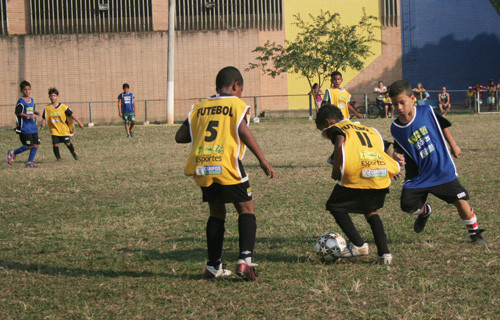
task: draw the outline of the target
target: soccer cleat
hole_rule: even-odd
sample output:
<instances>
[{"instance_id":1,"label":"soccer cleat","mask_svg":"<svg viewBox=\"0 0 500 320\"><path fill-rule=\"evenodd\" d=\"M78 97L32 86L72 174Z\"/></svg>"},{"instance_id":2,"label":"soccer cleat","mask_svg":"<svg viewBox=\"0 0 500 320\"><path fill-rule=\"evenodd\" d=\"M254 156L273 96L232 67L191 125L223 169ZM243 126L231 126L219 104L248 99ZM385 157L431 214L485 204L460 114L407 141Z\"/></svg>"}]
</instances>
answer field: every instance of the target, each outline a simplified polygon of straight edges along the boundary
<instances>
[{"instance_id":1,"label":"soccer cleat","mask_svg":"<svg viewBox=\"0 0 500 320\"><path fill-rule=\"evenodd\" d=\"M245 280L251 281L255 281L256 280L258 275L255 268L257 264L249 262L244 261L246 260L239 259L237 265L236 270L236 274Z\"/></svg>"},{"instance_id":2,"label":"soccer cleat","mask_svg":"<svg viewBox=\"0 0 500 320\"><path fill-rule=\"evenodd\" d=\"M74 159L74 160L78 160L79 158L77 154L76 153L72 153L72 155Z\"/></svg>"},{"instance_id":3,"label":"soccer cleat","mask_svg":"<svg viewBox=\"0 0 500 320\"><path fill-rule=\"evenodd\" d=\"M369 251L369 247L368 243L365 242L362 246L359 247L352 244L347 245L346 248L343 249L340 254L340 257L350 257L363 256L368 255Z\"/></svg>"},{"instance_id":4,"label":"soccer cleat","mask_svg":"<svg viewBox=\"0 0 500 320\"><path fill-rule=\"evenodd\" d=\"M132 135L127 134L126 138L130 138L131 136Z\"/></svg>"},{"instance_id":5,"label":"soccer cleat","mask_svg":"<svg viewBox=\"0 0 500 320\"><path fill-rule=\"evenodd\" d=\"M134 133L131 129L130 131L130 136L133 137L134 137Z\"/></svg>"},{"instance_id":6,"label":"soccer cleat","mask_svg":"<svg viewBox=\"0 0 500 320\"><path fill-rule=\"evenodd\" d=\"M204 277L206 279L212 279L216 278L229 276L232 274L231 271L222 268L222 264L220 264L218 269L214 268L213 266L209 266L207 265L205 270Z\"/></svg>"},{"instance_id":7,"label":"soccer cleat","mask_svg":"<svg viewBox=\"0 0 500 320\"><path fill-rule=\"evenodd\" d=\"M377 262L380 264L386 265L391 264L392 260L392 255L390 253L386 253L381 256L377 256Z\"/></svg>"},{"instance_id":8,"label":"soccer cleat","mask_svg":"<svg viewBox=\"0 0 500 320\"><path fill-rule=\"evenodd\" d=\"M25 166L26 167L37 168L41 166L39 165L38 165L32 162L28 162Z\"/></svg>"},{"instance_id":9,"label":"soccer cleat","mask_svg":"<svg viewBox=\"0 0 500 320\"><path fill-rule=\"evenodd\" d=\"M414 223L414 232L419 233L423 231L429 217L432 212L432 208L431 205L427 203L426 205L425 203L425 213L418 215Z\"/></svg>"},{"instance_id":10,"label":"soccer cleat","mask_svg":"<svg viewBox=\"0 0 500 320\"><path fill-rule=\"evenodd\" d=\"M477 233L470 235L471 242L474 244L486 244L486 240L482 234L485 230L483 229L479 229L474 231Z\"/></svg>"},{"instance_id":11,"label":"soccer cleat","mask_svg":"<svg viewBox=\"0 0 500 320\"><path fill-rule=\"evenodd\" d=\"M15 156L12 150L10 150L9 149L7 158L9 165L12 165L13 163L14 158L15 160Z\"/></svg>"}]
</instances>

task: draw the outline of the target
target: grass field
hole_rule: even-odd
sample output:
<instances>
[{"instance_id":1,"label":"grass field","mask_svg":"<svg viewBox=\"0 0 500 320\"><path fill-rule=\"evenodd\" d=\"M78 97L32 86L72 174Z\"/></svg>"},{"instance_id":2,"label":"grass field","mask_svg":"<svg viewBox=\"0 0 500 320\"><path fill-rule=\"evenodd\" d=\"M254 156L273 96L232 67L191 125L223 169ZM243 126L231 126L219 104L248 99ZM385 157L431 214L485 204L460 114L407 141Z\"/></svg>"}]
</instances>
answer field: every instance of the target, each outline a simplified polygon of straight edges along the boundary
<instances>
[{"instance_id":1,"label":"grass field","mask_svg":"<svg viewBox=\"0 0 500 320\"><path fill-rule=\"evenodd\" d=\"M332 151L332 145L320 137L312 122L303 119L267 120L250 126L267 157L277 170L278 180L270 181L263 175L254 156L249 152L244 160L256 203L258 229L255 260L259 265L259 281L250 283L234 278L213 282L202 280L206 253L205 244L206 204L201 203L201 193L190 177L183 176L183 166L188 153L188 145L176 145L173 138L178 126L139 126L134 139L125 139L123 126L97 127L77 131L73 141L81 160L75 162L66 148L61 146L62 162L55 163L48 130L41 130L42 145L36 159L41 168L24 168L28 153L20 155L10 167L4 157L0 165L1 183L0 192L0 319L371 319L500 319L499 289L499 192L500 118L496 115L450 115L453 135L464 153L456 161L461 181L471 194L471 201L488 241L487 246L473 246L468 241L467 233L454 208L430 196L434 212L425 231L417 235L412 230L414 217L399 211L400 181L394 182L381 214L394 258L392 266L375 265L376 248L368 225L362 216L355 215L353 220L370 245L371 253L367 258L321 264L313 251L317 236L324 232L340 230L323 206L334 185L326 159ZM238 249L236 210L229 208L224 257L228 268L234 270ZM5 157L8 149L20 146L17 134L7 129L0 131L0 150ZM362 120L389 138L389 119Z\"/></svg>"}]
</instances>

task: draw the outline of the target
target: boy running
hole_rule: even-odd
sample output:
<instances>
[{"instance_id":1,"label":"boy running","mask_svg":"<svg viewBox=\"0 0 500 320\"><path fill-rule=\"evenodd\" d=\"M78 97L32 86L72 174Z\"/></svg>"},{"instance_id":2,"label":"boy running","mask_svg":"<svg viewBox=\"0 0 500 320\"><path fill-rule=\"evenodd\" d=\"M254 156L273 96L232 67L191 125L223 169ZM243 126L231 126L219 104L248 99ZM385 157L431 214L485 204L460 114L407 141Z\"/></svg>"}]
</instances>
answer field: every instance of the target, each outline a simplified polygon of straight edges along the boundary
<instances>
[{"instance_id":1,"label":"boy running","mask_svg":"<svg viewBox=\"0 0 500 320\"><path fill-rule=\"evenodd\" d=\"M333 161L329 158L329 163L333 164L332 178L338 180L326 204L326 208L332 215L342 230L352 243L342 253L342 257L350 257L367 255L369 251L369 245L363 239L354 225L348 213L359 213L364 215L371 228L378 251L377 262L383 264L391 264L392 256L388 248L386 235L382 221L377 212L384 204L386 194L389 192L390 178L399 172L399 165L384 151L386 144L376 129L359 124L343 118L342 112L337 107L327 104L320 109L317 115L316 124L323 137L331 141L334 146Z\"/></svg>"},{"instance_id":2,"label":"boy running","mask_svg":"<svg viewBox=\"0 0 500 320\"><path fill-rule=\"evenodd\" d=\"M73 120L77 122L82 130L84 127L83 123L75 117L73 113L67 105L58 102L59 91L55 88L50 88L48 92L51 103L46 105L42 117L42 122L41 127L43 128L47 122L52 137L53 151L57 161L61 160L59 148L59 143L64 143L70 151L74 159L78 161L78 157L70 140L70 135L72 135L74 130Z\"/></svg>"},{"instance_id":3,"label":"boy running","mask_svg":"<svg viewBox=\"0 0 500 320\"><path fill-rule=\"evenodd\" d=\"M31 84L27 81L22 81L20 85L20 91L22 92L22 96L18 101L15 108L16 120L16 126L15 130L20 136L22 146L15 150L9 150L7 158L9 165L12 165L17 155L27 150L30 150L30 154L25 167L40 167L33 162L39 145L40 145L40 140L38 136L38 130L36 122L36 117L38 113L35 108L34 100L30 97L31 91Z\"/></svg>"},{"instance_id":4,"label":"boy running","mask_svg":"<svg viewBox=\"0 0 500 320\"><path fill-rule=\"evenodd\" d=\"M405 165L406 171L405 181L401 195L401 207L403 211L417 215L414 225L414 231L418 233L422 232L432 211L431 204L425 203L429 193L455 206L461 219L467 228L470 239L474 243L486 243L482 234L483 230L478 228L477 218L468 201L469 197L467 190L462 186L457 178L456 168L447 147L446 141L450 147L452 156L458 157L462 151L455 142L448 128L452 125L447 119L434 113L432 107L428 105L422 105L414 106L411 88L409 82L399 79L390 86L389 93L393 104L400 114L391 126L391 132L395 142L393 157L402 165Z\"/></svg>"},{"instance_id":5,"label":"boy running","mask_svg":"<svg viewBox=\"0 0 500 320\"><path fill-rule=\"evenodd\" d=\"M355 114L355 116L359 118L363 118L363 116L356 111L351 105L350 101L351 95L345 88L340 88L343 81L342 74L338 71L334 71L331 76L331 88L327 89L323 98L323 105L330 104L338 107L341 111L345 119L350 119L349 111Z\"/></svg>"},{"instance_id":6,"label":"boy running","mask_svg":"<svg viewBox=\"0 0 500 320\"><path fill-rule=\"evenodd\" d=\"M248 179L241 162L247 146L258 159L261 167L267 176L274 180L276 176L275 170L266 160L260 148L248 127L249 113L249 106L240 99L243 89L243 79L239 70L233 67L226 67L218 72L216 79L216 88L217 94L194 105L186 120L176 133L175 139L177 143L192 143L191 151L185 167L185 174L193 176L196 184L202 188L203 202L208 202L210 214L207 224L206 231L208 254L208 259L204 277L208 279L231 275L230 271L222 268L222 252L225 228L226 208L225 203L233 203L238 213L239 246L240 250L236 270L236 274L247 280L257 280L257 275L252 258L256 237L256 221L254 204Z\"/></svg>"},{"instance_id":7,"label":"boy running","mask_svg":"<svg viewBox=\"0 0 500 320\"><path fill-rule=\"evenodd\" d=\"M132 130L135 124L135 115L136 109L135 98L133 93L129 92L130 88L129 83L124 83L122 87L123 91L118 97L118 106L119 116L123 119L127 136L127 138L133 137L134 133Z\"/></svg>"}]
</instances>

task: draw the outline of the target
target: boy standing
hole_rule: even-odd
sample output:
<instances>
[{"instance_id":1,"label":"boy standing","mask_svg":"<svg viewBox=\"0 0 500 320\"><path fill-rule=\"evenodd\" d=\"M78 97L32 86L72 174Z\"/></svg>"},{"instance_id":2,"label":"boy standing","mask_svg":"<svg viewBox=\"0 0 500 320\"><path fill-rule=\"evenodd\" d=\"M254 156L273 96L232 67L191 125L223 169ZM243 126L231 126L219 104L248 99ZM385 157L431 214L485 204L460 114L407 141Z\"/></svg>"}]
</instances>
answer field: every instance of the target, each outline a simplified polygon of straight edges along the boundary
<instances>
[{"instance_id":1,"label":"boy standing","mask_svg":"<svg viewBox=\"0 0 500 320\"><path fill-rule=\"evenodd\" d=\"M461 185L457 178L456 168L446 145L446 141L451 149L452 156L458 157L462 151L455 142L448 128L451 124L447 119L434 113L432 107L427 105L414 106L412 100L412 92L409 83L403 80L395 81L390 87L389 92L393 104L400 114L391 126L391 132L395 142L395 151L393 155L398 162L406 167L406 175L401 196L401 207L403 211L417 215L413 230L418 233L422 232L432 211L430 204L425 203L429 193L455 206L461 219L467 228L472 243L486 243L482 234L483 230L478 228L477 218L468 201L469 197L467 190Z\"/></svg>"},{"instance_id":2,"label":"boy standing","mask_svg":"<svg viewBox=\"0 0 500 320\"><path fill-rule=\"evenodd\" d=\"M70 140L70 135L72 135L74 130L73 124L73 120L77 122L82 130L84 127L83 123L75 117L73 113L67 105L58 102L59 91L55 88L50 88L48 92L51 103L46 105L42 117L42 129L47 122L52 137L53 151L57 161L61 160L59 148L59 143L64 143L70 151L74 159L78 161L78 157Z\"/></svg>"},{"instance_id":3,"label":"boy standing","mask_svg":"<svg viewBox=\"0 0 500 320\"><path fill-rule=\"evenodd\" d=\"M252 258L256 237L256 221L254 204L248 179L241 162L247 146L258 159L261 167L271 179L275 179L276 174L274 169L267 161L248 127L249 113L249 106L240 99L243 89L243 79L239 70L233 67L226 67L219 71L216 80L216 88L217 94L194 105L186 120L176 133L175 139L177 143L192 143L191 151L185 167L185 174L193 176L195 181L202 189L203 201L209 203L210 215L207 224L206 230L208 253L208 259L204 277L207 279L230 275L230 271L223 268L221 259L224 239L226 211L225 203L233 203L238 213L239 246L240 250L236 271L238 275L247 280L257 280L257 275Z\"/></svg>"},{"instance_id":4,"label":"boy standing","mask_svg":"<svg viewBox=\"0 0 500 320\"><path fill-rule=\"evenodd\" d=\"M31 87L30 83L26 81L22 81L20 85L20 91L22 92L22 96L18 101L15 108L16 120L16 126L15 130L20 136L22 146L15 150L9 150L7 158L9 165L12 165L13 161L17 155L29 149L30 153L26 167L40 167L33 162L39 145L40 145L40 140L38 136L38 128L35 120L38 113L35 108L34 100L30 97L31 91Z\"/></svg>"},{"instance_id":5,"label":"boy standing","mask_svg":"<svg viewBox=\"0 0 500 320\"><path fill-rule=\"evenodd\" d=\"M390 178L399 172L399 165L384 150L386 144L376 129L352 122L348 119L344 119L340 108L327 104L320 109L317 115L316 122L317 128L322 131L322 135L325 139L329 139L334 146L333 162L330 158L328 162L333 163L332 178L338 180L326 204L326 209L331 213L342 230L352 243L342 253L342 257L350 257L367 255L369 251L369 246L359 234L348 213L359 213L364 215L371 228L377 248L378 254L377 261L382 264L391 264L392 256L388 248L386 235L382 221L376 211L383 207L386 195L389 191Z\"/></svg>"},{"instance_id":6,"label":"boy standing","mask_svg":"<svg viewBox=\"0 0 500 320\"><path fill-rule=\"evenodd\" d=\"M135 114L136 110L135 99L133 93L129 92L130 88L129 83L123 83L123 91L118 97L118 106L119 116L123 119L127 136L127 138L133 137L134 135L132 130L135 124Z\"/></svg>"},{"instance_id":7,"label":"boy standing","mask_svg":"<svg viewBox=\"0 0 500 320\"><path fill-rule=\"evenodd\" d=\"M350 119L349 111L355 114L359 119L364 117L356 111L351 105L350 102L351 94L344 88L340 87L343 81L342 74L338 71L334 71L331 76L331 88L327 89L323 98L323 105L327 104L331 104L337 106L341 111L345 119Z\"/></svg>"}]
</instances>

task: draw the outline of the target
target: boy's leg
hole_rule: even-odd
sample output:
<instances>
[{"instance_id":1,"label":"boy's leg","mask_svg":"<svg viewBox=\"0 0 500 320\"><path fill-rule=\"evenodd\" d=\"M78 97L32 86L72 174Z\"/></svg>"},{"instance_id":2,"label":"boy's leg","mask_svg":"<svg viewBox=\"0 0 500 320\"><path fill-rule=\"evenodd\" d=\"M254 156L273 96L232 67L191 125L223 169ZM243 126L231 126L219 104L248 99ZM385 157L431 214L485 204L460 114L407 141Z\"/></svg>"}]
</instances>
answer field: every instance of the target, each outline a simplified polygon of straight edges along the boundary
<instances>
[{"instance_id":1,"label":"boy's leg","mask_svg":"<svg viewBox=\"0 0 500 320\"><path fill-rule=\"evenodd\" d=\"M467 200L458 200L452 204L457 208L457 210L459 215L463 222L467 228L470 237L472 242L477 243L484 243L486 242L482 234L483 230L478 227L477 219L476 215L474 211Z\"/></svg>"},{"instance_id":2,"label":"boy's leg","mask_svg":"<svg viewBox=\"0 0 500 320\"><path fill-rule=\"evenodd\" d=\"M128 137L130 137L130 127L129 123L128 118L126 118L125 114L124 116L124 124L127 136Z\"/></svg>"},{"instance_id":3,"label":"boy's leg","mask_svg":"<svg viewBox=\"0 0 500 320\"><path fill-rule=\"evenodd\" d=\"M210 216L207 222L206 233L207 242L208 258L207 265L218 269L222 261L221 261L224 237L225 229L225 223L226 211L225 204L219 200L209 203L210 212Z\"/></svg>"},{"instance_id":4,"label":"boy's leg","mask_svg":"<svg viewBox=\"0 0 500 320\"><path fill-rule=\"evenodd\" d=\"M239 244L239 254L236 271L238 275L247 280L257 280L257 275L255 268L256 264L252 263L252 259L256 240L256 232L257 228L254 203L252 199L251 201L235 202L234 205L239 215L238 218Z\"/></svg>"},{"instance_id":5,"label":"boy's leg","mask_svg":"<svg viewBox=\"0 0 500 320\"><path fill-rule=\"evenodd\" d=\"M337 223L340 227L349 240L350 240L351 244L346 247L341 253L341 257L352 257L356 256L367 255L369 251L369 247L367 243L365 243L363 239L354 225L348 213L341 212L335 211L329 211L334 217Z\"/></svg>"},{"instance_id":6,"label":"boy's leg","mask_svg":"<svg viewBox=\"0 0 500 320\"><path fill-rule=\"evenodd\" d=\"M432 208L429 203L425 203L428 195L428 191L424 189L413 189L403 188L401 195L401 207L402 211L416 215L418 216L414 223L414 231L418 233L422 232L432 211Z\"/></svg>"},{"instance_id":7,"label":"boy's leg","mask_svg":"<svg viewBox=\"0 0 500 320\"><path fill-rule=\"evenodd\" d=\"M387 236L381 219L377 212L373 212L369 214L365 214L365 217L371 228L372 232L374 236L374 240L377 247L378 255L380 256L390 253L387 243Z\"/></svg>"},{"instance_id":8,"label":"boy's leg","mask_svg":"<svg viewBox=\"0 0 500 320\"><path fill-rule=\"evenodd\" d=\"M74 148L74 147L71 142L66 142L68 143L65 143L67 147L71 153L74 159L77 160L78 160L78 156L75 151Z\"/></svg>"},{"instance_id":9,"label":"boy's leg","mask_svg":"<svg viewBox=\"0 0 500 320\"><path fill-rule=\"evenodd\" d=\"M132 138L134 135L133 131L132 131L135 125L135 120L131 120L130 122L129 129L129 133L131 136Z\"/></svg>"},{"instance_id":10,"label":"boy's leg","mask_svg":"<svg viewBox=\"0 0 500 320\"><path fill-rule=\"evenodd\" d=\"M53 152L56 158L56 160L60 160L61 159L59 147L59 144L53 144Z\"/></svg>"},{"instance_id":11,"label":"boy's leg","mask_svg":"<svg viewBox=\"0 0 500 320\"><path fill-rule=\"evenodd\" d=\"M28 159L28 163L32 163L34 160L39 145L34 145L30 150L30 154Z\"/></svg>"}]
</instances>

